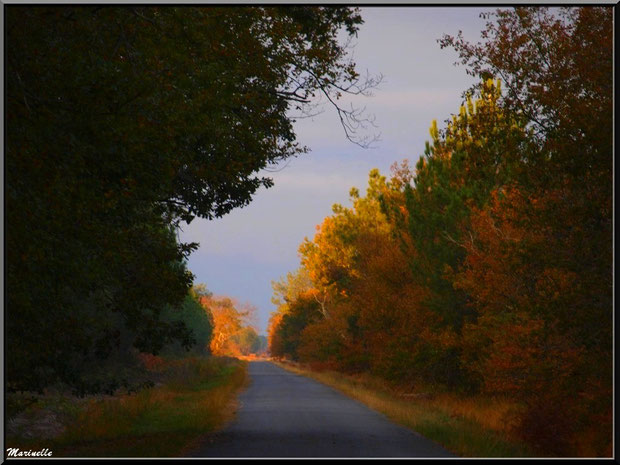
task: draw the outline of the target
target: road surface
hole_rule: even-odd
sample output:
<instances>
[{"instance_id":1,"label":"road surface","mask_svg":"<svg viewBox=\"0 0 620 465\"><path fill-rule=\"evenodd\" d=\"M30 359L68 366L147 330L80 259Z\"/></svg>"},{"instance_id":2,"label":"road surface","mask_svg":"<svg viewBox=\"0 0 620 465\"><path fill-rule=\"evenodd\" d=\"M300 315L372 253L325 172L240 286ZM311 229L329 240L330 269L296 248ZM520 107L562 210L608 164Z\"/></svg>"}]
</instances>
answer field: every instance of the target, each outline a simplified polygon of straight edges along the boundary
<instances>
[{"instance_id":1,"label":"road surface","mask_svg":"<svg viewBox=\"0 0 620 465\"><path fill-rule=\"evenodd\" d=\"M199 448L190 453L191 457L361 457L455 457L439 445L411 431L392 422L386 417L347 397L335 390L309 378L291 373L269 362L257 361L249 363L250 386L239 397L240 406L235 419L227 428L210 436Z\"/></svg>"}]
</instances>

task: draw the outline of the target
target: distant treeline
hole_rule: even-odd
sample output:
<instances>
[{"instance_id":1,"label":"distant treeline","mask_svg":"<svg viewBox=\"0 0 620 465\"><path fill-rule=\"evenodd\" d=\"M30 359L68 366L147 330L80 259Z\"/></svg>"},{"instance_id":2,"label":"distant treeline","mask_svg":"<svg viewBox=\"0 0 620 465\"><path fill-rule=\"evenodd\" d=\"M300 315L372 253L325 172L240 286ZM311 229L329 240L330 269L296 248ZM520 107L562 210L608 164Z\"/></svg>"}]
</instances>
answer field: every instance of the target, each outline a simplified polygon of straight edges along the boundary
<instances>
[{"instance_id":1,"label":"distant treeline","mask_svg":"<svg viewBox=\"0 0 620 465\"><path fill-rule=\"evenodd\" d=\"M162 354L176 357L194 354L201 355L210 354L233 357L252 354L261 355L267 351L267 336L258 335L251 321L254 316L255 307L248 305L240 305L234 299L224 296L216 297L208 290L204 284L197 284L192 287L182 306L175 311L169 311L162 314L164 321L173 321L183 322L187 328L191 330L195 341L191 347L184 347L180 341L171 342L162 349Z\"/></svg>"},{"instance_id":2,"label":"distant treeline","mask_svg":"<svg viewBox=\"0 0 620 465\"><path fill-rule=\"evenodd\" d=\"M300 245L301 267L274 284L276 311L271 317L269 333L270 354L350 373L368 372L403 386L433 385L456 392L506 396L523 405L516 431L526 441L553 455L611 455L612 436L612 109L612 9L601 7L565 8L554 15L546 8L522 7L490 15L483 43L471 45L459 37L444 36L440 44L455 48L469 73L482 79L441 131L433 120L426 149L413 170L406 162L394 165L389 179L372 169L365 197L352 188L350 209L336 204L311 241L307 239Z\"/></svg>"},{"instance_id":3,"label":"distant treeline","mask_svg":"<svg viewBox=\"0 0 620 465\"><path fill-rule=\"evenodd\" d=\"M198 294L200 303L210 314L214 329L208 345L212 353L217 355L236 356L253 354L257 355L266 353L267 348L267 338L257 333L250 321L254 315L255 307L248 305L242 306L229 297L216 297L201 284L194 288Z\"/></svg>"}]
</instances>

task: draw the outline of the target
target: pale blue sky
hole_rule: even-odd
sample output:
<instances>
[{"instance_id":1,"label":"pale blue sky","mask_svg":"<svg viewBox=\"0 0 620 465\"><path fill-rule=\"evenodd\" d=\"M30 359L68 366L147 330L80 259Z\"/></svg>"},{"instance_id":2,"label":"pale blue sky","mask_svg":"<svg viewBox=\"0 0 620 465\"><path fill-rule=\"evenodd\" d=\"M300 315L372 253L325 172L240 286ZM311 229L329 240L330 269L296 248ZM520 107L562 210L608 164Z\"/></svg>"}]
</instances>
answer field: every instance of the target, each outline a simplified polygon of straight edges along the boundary
<instances>
[{"instance_id":1,"label":"pale blue sky","mask_svg":"<svg viewBox=\"0 0 620 465\"><path fill-rule=\"evenodd\" d=\"M234 211L222 218L211 221L196 219L180 234L180 240L200 242L200 248L190 256L188 264L198 283L205 283L214 294L231 296L242 303L250 303L257 307L256 323L260 332L265 334L269 315L275 309L270 300L272 294L271 283L299 266L298 247L305 237L313 237L317 225L329 214L334 203L349 205L348 192L353 185L365 192L368 172L375 167L388 174L390 165L406 158L415 163L423 152L431 120L436 118L440 126L453 113L457 113L461 102L461 94L474 82L462 66L452 66L457 58L453 50L441 50L437 41L443 33L456 34L460 29L469 41L478 41L484 24L478 13L494 8L454 7L370 7L361 9L365 24L361 26L353 52L358 71L384 75L384 81L371 98L364 98L361 102L375 117L381 139L373 149L363 149L346 140L335 111L328 106L318 117L298 121L295 126L300 144L310 147L310 152L291 160L284 170L270 174L276 185L269 189L260 189L249 206Z\"/></svg>"}]
</instances>

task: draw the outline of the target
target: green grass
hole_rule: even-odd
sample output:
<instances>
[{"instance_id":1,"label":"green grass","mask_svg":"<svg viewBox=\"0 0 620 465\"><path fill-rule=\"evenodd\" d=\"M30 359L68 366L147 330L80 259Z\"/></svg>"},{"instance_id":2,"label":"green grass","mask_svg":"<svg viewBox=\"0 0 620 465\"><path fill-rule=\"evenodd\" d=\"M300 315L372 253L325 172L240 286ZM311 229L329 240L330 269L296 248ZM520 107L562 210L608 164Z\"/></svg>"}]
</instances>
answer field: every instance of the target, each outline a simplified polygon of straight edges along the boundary
<instances>
[{"instance_id":1,"label":"green grass","mask_svg":"<svg viewBox=\"0 0 620 465\"><path fill-rule=\"evenodd\" d=\"M529 457L540 456L529 447L510 436L510 425L511 413L517 407L504 400L479 397L465 397L447 393L422 393L417 397L405 398L383 381L367 376L352 376L330 371L315 371L286 363L276 363L281 367L299 374L305 375L334 388L376 410L384 414L395 422L407 427L440 444L457 456L466 457Z\"/></svg>"},{"instance_id":2,"label":"green grass","mask_svg":"<svg viewBox=\"0 0 620 465\"><path fill-rule=\"evenodd\" d=\"M51 410L61 415L60 407L73 403L72 409L66 407L63 417L67 428L61 435L53 439L29 439L23 436L7 437L7 446L28 450L51 449L54 457L182 457L186 451L197 445L205 434L218 428L233 416L235 393L247 383L247 363L239 360L219 357L197 358L164 361L155 369L161 380L161 384L130 395L101 396L85 400L64 397L53 402L40 402L33 412L34 419L38 411Z\"/></svg>"}]
</instances>

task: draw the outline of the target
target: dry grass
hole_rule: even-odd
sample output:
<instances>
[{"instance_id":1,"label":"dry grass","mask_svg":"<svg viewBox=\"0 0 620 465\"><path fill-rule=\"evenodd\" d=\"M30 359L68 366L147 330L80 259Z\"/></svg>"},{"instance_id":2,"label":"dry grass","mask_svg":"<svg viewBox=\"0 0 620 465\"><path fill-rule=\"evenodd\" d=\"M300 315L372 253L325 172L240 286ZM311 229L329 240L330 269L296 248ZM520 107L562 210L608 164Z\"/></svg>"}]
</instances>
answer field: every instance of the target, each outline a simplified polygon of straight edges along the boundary
<instances>
[{"instance_id":1,"label":"dry grass","mask_svg":"<svg viewBox=\"0 0 620 465\"><path fill-rule=\"evenodd\" d=\"M135 394L114 396L99 396L82 403L68 423L63 435L53 439L26 441L22 438L6 438L22 449L34 449L39 444L53 451L55 457L179 457L207 433L218 428L231 418L235 410L235 393L247 383L246 363L235 359L212 357L168 361L154 368L161 380L158 386L142 390Z\"/></svg>"},{"instance_id":2,"label":"dry grass","mask_svg":"<svg viewBox=\"0 0 620 465\"><path fill-rule=\"evenodd\" d=\"M279 366L299 374L305 375L332 387L382 413L401 425L408 427L439 443L457 455L464 457L530 457L536 455L531 449L511 436L510 431L517 406L506 400L481 397L460 397L454 394L425 392L398 392L383 381L366 375L358 376L351 376L329 371L313 371L295 364L276 362Z\"/></svg>"},{"instance_id":3,"label":"dry grass","mask_svg":"<svg viewBox=\"0 0 620 465\"><path fill-rule=\"evenodd\" d=\"M486 429L492 430L500 433L509 434L514 428L516 421L516 414L518 410L518 406L512 402L504 399L491 398L482 396L468 397L458 397L453 394L441 394L427 402L434 407L446 412L455 417L460 417L477 422Z\"/></svg>"}]
</instances>

